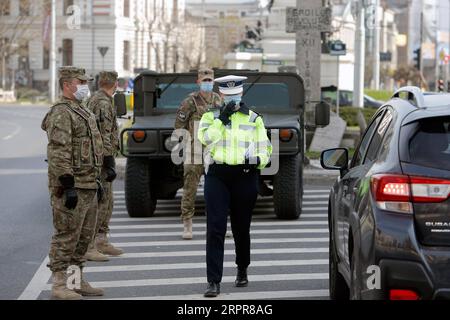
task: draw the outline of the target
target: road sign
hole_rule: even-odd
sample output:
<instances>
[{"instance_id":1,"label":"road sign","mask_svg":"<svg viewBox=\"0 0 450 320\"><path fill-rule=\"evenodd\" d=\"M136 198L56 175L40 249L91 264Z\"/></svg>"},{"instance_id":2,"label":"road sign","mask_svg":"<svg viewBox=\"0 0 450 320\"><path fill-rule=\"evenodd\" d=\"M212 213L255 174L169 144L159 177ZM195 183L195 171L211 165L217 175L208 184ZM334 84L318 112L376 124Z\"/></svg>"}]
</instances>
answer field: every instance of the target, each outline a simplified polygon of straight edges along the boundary
<instances>
[{"instance_id":1,"label":"road sign","mask_svg":"<svg viewBox=\"0 0 450 320\"><path fill-rule=\"evenodd\" d=\"M347 53L346 48L346 44L339 40L335 40L337 41L331 41L330 44L330 55L333 56L345 56Z\"/></svg>"},{"instance_id":2,"label":"road sign","mask_svg":"<svg viewBox=\"0 0 450 320\"><path fill-rule=\"evenodd\" d=\"M262 64L265 65L269 65L280 66L284 65L284 62L280 60L268 60L266 59L262 61Z\"/></svg>"},{"instance_id":3,"label":"road sign","mask_svg":"<svg viewBox=\"0 0 450 320\"><path fill-rule=\"evenodd\" d=\"M103 58L104 58L109 49L109 47L98 47L98 49Z\"/></svg>"},{"instance_id":4,"label":"road sign","mask_svg":"<svg viewBox=\"0 0 450 320\"><path fill-rule=\"evenodd\" d=\"M263 49L261 48L244 48L243 52L252 53L263 53Z\"/></svg>"},{"instance_id":5,"label":"road sign","mask_svg":"<svg viewBox=\"0 0 450 320\"><path fill-rule=\"evenodd\" d=\"M392 53L388 51L389 52L380 52L380 61L383 62L391 62L392 60Z\"/></svg>"}]
</instances>

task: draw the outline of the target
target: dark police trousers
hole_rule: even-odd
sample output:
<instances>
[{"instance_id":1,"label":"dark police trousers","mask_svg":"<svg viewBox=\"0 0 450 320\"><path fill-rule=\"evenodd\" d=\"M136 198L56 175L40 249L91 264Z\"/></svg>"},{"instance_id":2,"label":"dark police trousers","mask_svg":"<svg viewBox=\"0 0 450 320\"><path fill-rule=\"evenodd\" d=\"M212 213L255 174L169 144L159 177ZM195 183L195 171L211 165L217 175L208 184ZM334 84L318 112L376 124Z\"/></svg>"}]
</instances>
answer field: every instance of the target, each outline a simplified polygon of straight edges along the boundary
<instances>
[{"instance_id":1,"label":"dark police trousers","mask_svg":"<svg viewBox=\"0 0 450 320\"><path fill-rule=\"evenodd\" d=\"M231 227L235 244L236 264L239 268L247 268L250 263L250 228L252 213L257 197L257 191L258 171L254 168L249 171L247 167L240 165L236 166L211 164L205 179L204 194L206 203L207 217L207 276L208 282L220 283L223 275L224 243L227 226L227 221L228 213L230 212Z\"/></svg>"}]
</instances>

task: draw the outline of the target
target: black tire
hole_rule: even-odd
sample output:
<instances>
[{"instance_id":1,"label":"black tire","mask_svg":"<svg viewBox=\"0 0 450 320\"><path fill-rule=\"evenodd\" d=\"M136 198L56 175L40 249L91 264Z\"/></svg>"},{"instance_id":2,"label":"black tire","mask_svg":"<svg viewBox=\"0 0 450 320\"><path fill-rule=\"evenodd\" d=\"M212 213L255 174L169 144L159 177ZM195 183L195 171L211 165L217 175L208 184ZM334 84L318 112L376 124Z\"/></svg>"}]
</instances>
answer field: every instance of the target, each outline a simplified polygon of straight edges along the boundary
<instances>
[{"instance_id":1,"label":"black tire","mask_svg":"<svg viewBox=\"0 0 450 320\"><path fill-rule=\"evenodd\" d=\"M280 164L278 173L274 176L273 187L274 194L273 196L275 213L278 218L288 220L298 219L301 213L302 207L303 189L302 172L303 174L302 158L301 154L296 154L298 155L280 157Z\"/></svg>"},{"instance_id":2,"label":"black tire","mask_svg":"<svg viewBox=\"0 0 450 320\"><path fill-rule=\"evenodd\" d=\"M349 289L345 280L338 270L338 264L337 259L332 233L330 229L329 252L329 285L330 299L335 300L349 300L350 294Z\"/></svg>"},{"instance_id":3,"label":"black tire","mask_svg":"<svg viewBox=\"0 0 450 320\"><path fill-rule=\"evenodd\" d=\"M125 182L125 197L127 210L130 217L149 217L153 216L156 207L157 201L152 195L151 189L150 178L151 171L148 160L137 158L128 158L127 160Z\"/></svg>"}]
</instances>

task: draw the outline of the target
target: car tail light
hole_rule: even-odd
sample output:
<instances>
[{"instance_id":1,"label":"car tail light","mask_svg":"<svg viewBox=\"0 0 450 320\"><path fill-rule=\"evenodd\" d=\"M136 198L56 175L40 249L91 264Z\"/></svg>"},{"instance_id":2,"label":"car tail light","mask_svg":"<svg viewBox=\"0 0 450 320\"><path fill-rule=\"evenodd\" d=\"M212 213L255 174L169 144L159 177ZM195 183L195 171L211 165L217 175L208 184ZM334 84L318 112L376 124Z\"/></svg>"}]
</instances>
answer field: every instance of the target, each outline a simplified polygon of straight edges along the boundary
<instances>
[{"instance_id":1,"label":"car tail light","mask_svg":"<svg viewBox=\"0 0 450 320\"><path fill-rule=\"evenodd\" d=\"M137 142L143 142L146 138L146 132L141 130L135 130L137 131L133 131L132 135L134 140Z\"/></svg>"},{"instance_id":2,"label":"car tail light","mask_svg":"<svg viewBox=\"0 0 450 320\"><path fill-rule=\"evenodd\" d=\"M450 192L450 181L448 180L426 178L416 177L411 177L412 192L413 200L414 202L423 203L427 203L440 202L444 201L449 198Z\"/></svg>"},{"instance_id":3,"label":"car tail light","mask_svg":"<svg viewBox=\"0 0 450 320\"><path fill-rule=\"evenodd\" d=\"M416 292L412 290L396 289L391 289L389 293L389 299L392 300L419 300L420 297L419 296Z\"/></svg>"},{"instance_id":4,"label":"car tail light","mask_svg":"<svg viewBox=\"0 0 450 320\"><path fill-rule=\"evenodd\" d=\"M374 175L371 180L371 187L373 196L379 208L385 210L403 213L413 213L412 205L410 200L411 196L409 181L409 176L393 175Z\"/></svg>"},{"instance_id":5,"label":"car tail light","mask_svg":"<svg viewBox=\"0 0 450 320\"><path fill-rule=\"evenodd\" d=\"M412 203L429 203L446 201L450 194L450 180L434 179L421 177L401 175L388 175L381 174L372 176L371 183L372 194L377 203L378 207L385 210L406 213L413 213Z\"/></svg>"}]
</instances>

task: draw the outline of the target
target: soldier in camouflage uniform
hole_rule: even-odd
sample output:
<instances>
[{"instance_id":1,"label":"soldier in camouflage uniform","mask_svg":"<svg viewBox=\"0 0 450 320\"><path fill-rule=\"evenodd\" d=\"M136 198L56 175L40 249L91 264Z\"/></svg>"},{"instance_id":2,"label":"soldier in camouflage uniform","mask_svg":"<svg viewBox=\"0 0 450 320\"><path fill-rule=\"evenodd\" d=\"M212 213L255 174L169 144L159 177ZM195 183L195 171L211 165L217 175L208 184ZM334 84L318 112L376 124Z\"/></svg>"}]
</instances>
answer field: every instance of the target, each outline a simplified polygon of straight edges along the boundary
<instances>
[{"instance_id":1,"label":"soldier in camouflage uniform","mask_svg":"<svg viewBox=\"0 0 450 320\"><path fill-rule=\"evenodd\" d=\"M97 224L97 232L95 238L95 245L93 242L87 254L87 259L95 261L108 261L107 255L117 256L122 254L123 250L115 247L109 243L107 235L109 231L109 223L113 209L113 200L112 181L116 179L115 164L115 159L119 150L119 135L116 116L116 112L113 106L113 95L117 88L118 73L114 71L108 72L104 71L99 74L99 91L88 101L88 107L96 116L98 126L103 139L103 154L104 152L103 167L101 177L104 190L103 198L99 202Z\"/></svg>"},{"instance_id":2,"label":"soldier in camouflage uniform","mask_svg":"<svg viewBox=\"0 0 450 320\"><path fill-rule=\"evenodd\" d=\"M103 147L102 140L96 124L95 117L81 102L90 94L87 85L88 78L83 69L72 67L62 67L59 71L59 81L63 96L48 112L42 122L42 129L47 132L48 142L47 150L49 187L53 216L54 234L52 238L49 256L50 261L48 265L52 272L52 297L58 299L81 299L81 296L98 296L103 295L103 290L91 287L81 274L81 284L73 290L67 287L67 270L69 266L78 266L82 272L85 254L92 239L96 223L97 195L99 188L99 178L103 157Z\"/></svg>"},{"instance_id":3,"label":"soldier in camouflage uniform","mask_svg":"<svg viewBox=\"0 0 450 320\"><path fill-rule=\"evenodd\" d=\"M175 123L175 129L185 129L189 131L191 140L190 155L184 163L184 180L183 195L181 205L181 217L183 221L184 227L182 239L192 239L192 218L195 212L195 202L199 181L204 172L204 167L202 163L203 152L201 145L198 141L195 129L203 115L207 110L220 107L222 103L220 96L212 91L213 90L214 72L210 69L204 69L198 71L198 78L197 82L200 87L200 90L189 95L182 103L177 113L177 117ZM194 147L194 141L197 140L196 144L200 147L198 151Z\"/></svg>"}]
</instances>

